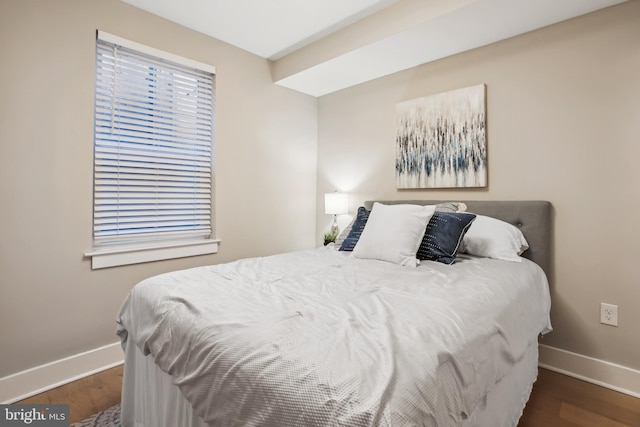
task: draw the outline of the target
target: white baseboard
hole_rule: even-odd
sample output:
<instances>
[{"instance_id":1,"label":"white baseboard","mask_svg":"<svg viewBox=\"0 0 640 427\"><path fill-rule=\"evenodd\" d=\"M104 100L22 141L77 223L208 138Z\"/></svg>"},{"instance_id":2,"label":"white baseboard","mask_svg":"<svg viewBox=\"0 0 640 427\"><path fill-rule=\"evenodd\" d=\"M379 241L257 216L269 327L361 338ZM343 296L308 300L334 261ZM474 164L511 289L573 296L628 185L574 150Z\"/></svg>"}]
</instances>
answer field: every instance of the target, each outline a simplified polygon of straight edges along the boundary
<instances>
[{"instance_id":1,"label":"white baseboard","mask_svg":"<svg viewBox=\"0 0 640 427\"><path fill-rule=\"evenodd\" d=\"M539 359L539 366L563 374L639 398L640 398L640 371L620 365L586 356L553 347L540 344L539 349L540 354Z\"/></svg>"},{"instance_id":2,"label":"white baseboard","mask_svg":"<svg viewBox=\"0 0 640 427\"><path fill-rule=\"evenodd\" d=\"M120 341L105 346L42 365L4 377L0 378L0 404L12 403L96 373L122 364L124 360L124 355Z\"/></svg>"}]
</instances>

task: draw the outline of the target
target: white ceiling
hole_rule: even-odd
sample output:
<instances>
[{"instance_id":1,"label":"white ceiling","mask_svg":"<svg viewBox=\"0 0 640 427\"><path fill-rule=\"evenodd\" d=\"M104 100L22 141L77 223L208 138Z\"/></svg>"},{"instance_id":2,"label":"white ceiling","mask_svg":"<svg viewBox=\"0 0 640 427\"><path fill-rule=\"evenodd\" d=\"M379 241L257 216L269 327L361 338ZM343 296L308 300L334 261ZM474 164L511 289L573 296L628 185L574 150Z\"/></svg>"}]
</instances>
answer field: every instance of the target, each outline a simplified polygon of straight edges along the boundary
<instances>
[{"instance_id":1,"label":"white ceiling","mask_svg":"<svg viewBox=\"0 0 640 427\"><path fill-rule=\"evenodd\" d=\"M402 70L501 40L626 1L622 0L121 0L130 4L273 61L275 83L316 97Z\"/></svg>"},{"instance_id":2,"label":"white ceiling","mask_svg":"<svg viewBox=\"0 0 640 427\"><path fill-rule=\"evenodd\" d=\"M276 59L331 32L348 25L367 15L382 9L399 0L122 0L125 2L174 22L203 33L268 59Z\"/></svg>"}]
</instances>

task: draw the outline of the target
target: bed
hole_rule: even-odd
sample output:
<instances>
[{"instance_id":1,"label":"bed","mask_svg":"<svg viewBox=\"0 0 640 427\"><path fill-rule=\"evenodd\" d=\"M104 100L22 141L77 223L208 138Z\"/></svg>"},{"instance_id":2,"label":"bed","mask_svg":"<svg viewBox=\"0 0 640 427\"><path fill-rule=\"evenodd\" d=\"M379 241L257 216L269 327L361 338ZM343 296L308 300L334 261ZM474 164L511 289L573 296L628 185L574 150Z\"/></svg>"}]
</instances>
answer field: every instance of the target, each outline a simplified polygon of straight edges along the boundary
<instances>
[{"instance_id":1,"label":"bed","mask_svg":"<svg viewBox=\"0 0 640 427\"><path fill-rule=\"evenodd\" d=\"M141 281L126 297L116 323L125 353L122 404L123 427L340 426L421 426L504 427L517 425L537 375L538 337L551 330L549 288L551 233L551 205L544 201L461 201L476 218L467 227L465 239L488 218L500 220L525 237L529 248L513 261L473 254L471 239L458 253L453 264L425 260L412 267L337 250L331 246L167 273ZM366 202L363 210L379 213L391 206L419 206L431 212L445 200Z\"/></svg>"}]
</instances>

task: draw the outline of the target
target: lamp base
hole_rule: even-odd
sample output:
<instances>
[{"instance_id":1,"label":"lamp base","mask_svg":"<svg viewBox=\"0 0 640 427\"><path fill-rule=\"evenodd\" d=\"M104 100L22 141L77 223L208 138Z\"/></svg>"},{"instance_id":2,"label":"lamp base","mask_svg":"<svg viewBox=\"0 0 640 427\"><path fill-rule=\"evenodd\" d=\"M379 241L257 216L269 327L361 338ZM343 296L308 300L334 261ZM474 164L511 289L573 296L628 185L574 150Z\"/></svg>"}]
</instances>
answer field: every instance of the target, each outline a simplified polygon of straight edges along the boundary
<instances>
[{"instance_id":1,"label":"lamp base","mask_svg":"<svg viewBox=\"0 0 640 427\"><path fill-rule=\"evenodd\" d=\"M337 236L339 233L339 229L337 221L337 216L338 215L334 214L333 222L330 231L331 233Z\"/></svg>"}]
</instances>

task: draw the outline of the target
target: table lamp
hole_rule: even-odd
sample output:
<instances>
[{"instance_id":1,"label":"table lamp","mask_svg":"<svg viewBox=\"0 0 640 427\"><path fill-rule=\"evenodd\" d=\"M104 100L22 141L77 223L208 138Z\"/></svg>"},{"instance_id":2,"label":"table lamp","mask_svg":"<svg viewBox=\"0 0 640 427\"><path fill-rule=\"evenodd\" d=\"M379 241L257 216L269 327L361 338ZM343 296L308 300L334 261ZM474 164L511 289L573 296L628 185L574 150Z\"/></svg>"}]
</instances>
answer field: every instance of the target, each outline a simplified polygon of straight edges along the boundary
<instances>
[{"instance_id":1,"label":"table lamp","mask_svg":"<svg viewBox=\"0 0 640 427\"><path fill-rule=\"evenodd\" d=\"M334 192L325 194L325 214L331 214L334 216L333 221L331 228L331 232L337 235L339 231L337 220L337 215L342 214L348 213L348 199L347 194L343 193Z\"/></svg>"}]
</instances>

